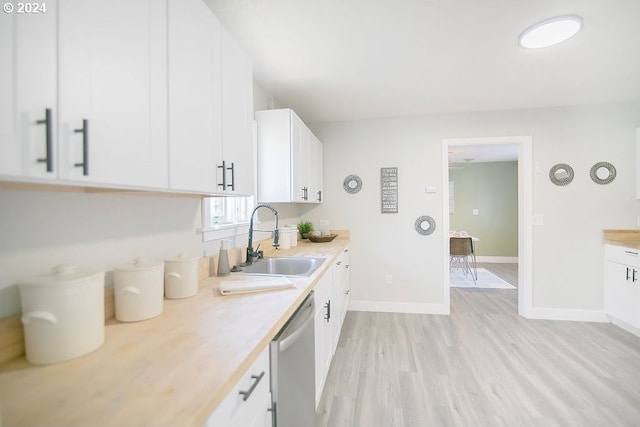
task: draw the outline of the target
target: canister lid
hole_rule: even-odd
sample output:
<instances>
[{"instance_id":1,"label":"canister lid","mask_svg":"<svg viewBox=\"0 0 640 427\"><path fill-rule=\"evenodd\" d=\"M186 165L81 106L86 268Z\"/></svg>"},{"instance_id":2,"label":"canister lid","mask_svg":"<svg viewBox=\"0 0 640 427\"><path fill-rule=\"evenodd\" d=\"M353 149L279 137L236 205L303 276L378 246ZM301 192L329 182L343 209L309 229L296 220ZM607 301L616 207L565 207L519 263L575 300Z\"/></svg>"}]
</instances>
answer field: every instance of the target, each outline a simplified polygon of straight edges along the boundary
<instances>
[{"instance_id":1,"label":"canister lid","mask_svg":"<svg viewBox=\"0 0 640 427\"><path fill-rule=\"evenodd\" d=\"M139 257L133 259L131 263L122 265L114 269L114 271L140 271L149 270L160 267L162 267L165 265L161 262L149 261Z\"/></svg>"},{"instance_id":2,"label":"canister lid","mask_svg":"<svg viewBox=\"0 0 640 427\"><path fill-rule=\"evenodd\" d=\"M97 272L92 269L79 267L71 265L59 265L54 267L50 273L37 276L27 279L19 283L19 287L43 287L80 285L97 279L104 280L104 272Z\"/></svg>"},{"instance_id":3,"label":"canister lid","mask_svg":"<svg viewBox=\"0 0 640 427\"><path fill-rule=\"evenodd\" d=\"M191 257L186 254L187 253L181 252L177 255L177 257L165 260L165 262L176 263L190 263L194 262L199 258L197 257Z\"/></svg>"}]
</instances>

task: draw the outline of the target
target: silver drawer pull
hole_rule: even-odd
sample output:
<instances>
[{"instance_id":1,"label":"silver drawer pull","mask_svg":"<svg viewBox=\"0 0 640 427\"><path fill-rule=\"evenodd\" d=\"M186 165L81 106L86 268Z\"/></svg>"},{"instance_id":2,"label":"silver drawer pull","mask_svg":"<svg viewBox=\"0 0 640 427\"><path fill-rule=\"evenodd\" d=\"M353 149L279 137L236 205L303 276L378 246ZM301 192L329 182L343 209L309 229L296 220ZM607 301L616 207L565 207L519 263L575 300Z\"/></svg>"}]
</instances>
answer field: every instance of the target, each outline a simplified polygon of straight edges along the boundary
<instances>
[{"instance_id":1,"label":"silver drawer pull","mask_svg":"<svg viewBox=\"0 0 640 427\"><path fill-rule=\"evenodd\" d=\"M639 254L638 252L625 250L625 254L629 255L638 256Z\"/></svg>"},{"instance_id":2,"label":"silver drawer pull","mask_svg":"<svg viewBox=\"0 0 640 427\"><path fill-rule=\"evenodd\" d=\"M246 391L239 391L239 394L243 396L243 401L247 401L263 377L265 373L263 370L260 375L252 375L251 378L255 380L248 390Z\"/></svg>"}]
</instances>

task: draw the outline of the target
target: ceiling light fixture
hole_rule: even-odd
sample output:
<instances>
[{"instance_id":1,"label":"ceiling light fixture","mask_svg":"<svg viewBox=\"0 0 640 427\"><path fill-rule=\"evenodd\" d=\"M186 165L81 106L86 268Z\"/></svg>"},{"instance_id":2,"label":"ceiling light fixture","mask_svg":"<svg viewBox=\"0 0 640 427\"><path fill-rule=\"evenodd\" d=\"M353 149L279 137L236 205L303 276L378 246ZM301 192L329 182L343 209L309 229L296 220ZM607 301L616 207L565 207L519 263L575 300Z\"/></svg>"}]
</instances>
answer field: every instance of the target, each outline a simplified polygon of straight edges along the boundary
<instances>
[{"instance_id":1,"label":"ceiling light fixture","mask_svg":"<svg viewBox=\"0 0 640 427\"><path fill-rule=\"evenodd\" d=\"M566 15L552 18L542 21L526 29L520 36L518 40L520 46L524 48L534 49L548 47L564 41L570 38L579 32L583 25L583 21L581 17L576 15Z\"/></svg>"}]
</instances>

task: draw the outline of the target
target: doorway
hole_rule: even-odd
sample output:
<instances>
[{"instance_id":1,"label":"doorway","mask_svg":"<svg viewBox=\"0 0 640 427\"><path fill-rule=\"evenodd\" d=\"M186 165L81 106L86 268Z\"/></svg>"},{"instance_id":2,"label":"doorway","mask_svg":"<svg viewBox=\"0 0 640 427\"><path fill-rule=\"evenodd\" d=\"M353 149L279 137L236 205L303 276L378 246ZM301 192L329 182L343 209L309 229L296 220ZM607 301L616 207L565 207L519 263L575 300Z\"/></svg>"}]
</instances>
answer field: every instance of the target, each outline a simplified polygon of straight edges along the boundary
<instances>
[{"instance_id":1,"label":"doorway","mask_svg":"<svg viewBox=\"0 0 640 427\"><path fill-rule=\"evenodd\" d=\"M450 309L449 253L450 204L449 179L449 152L457 147L467 147L478 148L491 146L500 147L505 147L513 146L517 148L518 206L518 314L524 317L530 317L532 302L531 268L532 263L532 136L516 136L512 137L459 138L451 139L443 139L442 144L443 157L442 161L443 171L442 187L443 199L443 249L444 305Z\"/></svg>"}]
</instances>

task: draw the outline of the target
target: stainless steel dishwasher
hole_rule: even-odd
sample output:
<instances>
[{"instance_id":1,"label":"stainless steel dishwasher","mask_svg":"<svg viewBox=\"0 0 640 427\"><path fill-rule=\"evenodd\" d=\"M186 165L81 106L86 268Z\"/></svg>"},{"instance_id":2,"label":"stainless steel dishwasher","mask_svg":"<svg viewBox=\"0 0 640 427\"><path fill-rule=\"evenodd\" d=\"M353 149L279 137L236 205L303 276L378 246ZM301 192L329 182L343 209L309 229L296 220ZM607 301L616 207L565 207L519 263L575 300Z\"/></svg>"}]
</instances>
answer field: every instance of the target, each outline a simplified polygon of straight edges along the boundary
<instances>
[{"instance_id":1,"label":"stainless steel dishwasher","mask_svg":"<svg viewBox=\"0 0 640 427\"><path fill-rule=\"evenodd\" d=\"M315 349L314 316L315 308L313 290L303 302L278 334L270 344L270 355L273 427L315 427Z\"/></svg>"}]
</instances>

